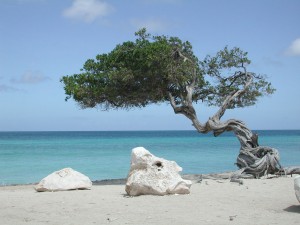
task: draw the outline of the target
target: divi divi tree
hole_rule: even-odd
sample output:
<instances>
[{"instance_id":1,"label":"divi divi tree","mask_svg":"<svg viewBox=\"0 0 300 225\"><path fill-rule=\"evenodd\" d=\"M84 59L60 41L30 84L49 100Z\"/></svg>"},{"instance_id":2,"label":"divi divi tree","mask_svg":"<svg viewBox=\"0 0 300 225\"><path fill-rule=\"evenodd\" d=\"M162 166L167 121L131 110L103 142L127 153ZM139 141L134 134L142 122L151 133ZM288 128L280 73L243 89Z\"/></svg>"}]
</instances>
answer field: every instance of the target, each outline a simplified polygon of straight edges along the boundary
<instances>
[{"instance_id":1,"label":"divi divi tree","mask_svg":"<svg viewBox=\"0 0 300 225\"><path fill-rule=\"evenodd\" d=\"M258 177L268 173L274 174L282 171L279 162L279 152L274 148L258 145L258 135L252 132L242 121L235 119L221 120L226 110L254 105L260 97L272 94L275 90L265 76L248 71L247 67L251 62L247 57L247 53L236 47L230 49L226 47L214 56L208 56L201 61L194 54L191 43L187 41L183 41L176 37L160 36L153 36L147 33L145 27L134 34L136 35L136 41L128 41L118 45L110 53L97 55L95 59L87 59L80 73L61 77L61 81L64 85L64 89L67 96L66 100L73 98L83 108L90 108L99 107L105 110L114 109L127 109L135 107L144 107L150 104L169 103L176 114L182 114L190 120L197 131L201 133L212 132L215 137L225 132L230 131L234 133L240 142L240 150L236 164L240 169L238 174L243 174ZM217 111L205 122L199 121L194 106L201 107L198 102L217 107Z\"/></svg>"}]
</instances>

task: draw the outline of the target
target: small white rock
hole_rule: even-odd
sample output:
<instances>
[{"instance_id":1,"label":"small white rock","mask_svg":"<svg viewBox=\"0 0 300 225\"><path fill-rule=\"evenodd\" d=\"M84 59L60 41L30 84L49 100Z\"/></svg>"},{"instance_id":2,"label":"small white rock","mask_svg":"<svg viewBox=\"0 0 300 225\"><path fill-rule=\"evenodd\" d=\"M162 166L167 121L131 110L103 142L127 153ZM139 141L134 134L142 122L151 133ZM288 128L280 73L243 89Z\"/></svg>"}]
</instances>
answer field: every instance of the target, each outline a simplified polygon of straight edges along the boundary
<instances>
[{"instance_id":1,"label":"small white rock","mask_svg":"<svg viewBox=\"0 0 300 225\"><path fill-rule=\"evenodd\" d=\"M92 187L92 183L90 179L86 176L76 171L71 168L64 168L64 169L57 171L56 171L44 178L35 186L35 190L39 192L50 191L64 191L68 190L85 189L89 189Z\"/></svg>"}]
</instances>

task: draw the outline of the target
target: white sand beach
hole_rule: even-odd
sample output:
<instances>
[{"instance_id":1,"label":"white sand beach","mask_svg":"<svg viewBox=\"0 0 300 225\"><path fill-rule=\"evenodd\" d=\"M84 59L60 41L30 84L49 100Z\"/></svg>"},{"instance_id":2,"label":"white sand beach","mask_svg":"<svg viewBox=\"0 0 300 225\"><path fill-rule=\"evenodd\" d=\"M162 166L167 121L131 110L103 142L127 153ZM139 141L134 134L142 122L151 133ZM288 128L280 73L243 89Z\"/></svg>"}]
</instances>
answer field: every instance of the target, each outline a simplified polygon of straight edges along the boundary
<instances>
[{"instance_id":1,"label":"white sand beach","mask_svg":"<svg viewBox=\"0 0 300 225\"><path fill-rule=\"evenodd\" d=\"M62 225L117 224L168 224L177 225L203 224L207 225L214 224L264 225L269 224L300 224L300 205L295 196L293 185L293 180L290 176L270 179L259 179L243 180L244 184L232 183L228 180L217 180L205 179L200 183L192 184L191 193L187 195L149 196L130 197L126 196L124 185L94 185L91 190L66 191L62 192L47 192L39 193L34 190L33 185L15 186L6 186L0 187L0 225L6 225L41 224Z\"/></svg>"}]
</instances>

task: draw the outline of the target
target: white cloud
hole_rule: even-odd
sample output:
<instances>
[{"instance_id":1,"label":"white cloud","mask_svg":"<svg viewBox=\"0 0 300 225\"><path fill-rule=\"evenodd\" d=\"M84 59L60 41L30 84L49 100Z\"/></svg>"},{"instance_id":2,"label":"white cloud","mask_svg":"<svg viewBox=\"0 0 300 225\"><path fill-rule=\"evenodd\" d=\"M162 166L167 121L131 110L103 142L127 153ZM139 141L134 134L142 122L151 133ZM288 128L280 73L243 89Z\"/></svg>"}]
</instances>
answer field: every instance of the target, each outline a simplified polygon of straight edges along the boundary
<instances>
[{"instance_id":1,"label":"white cloud","mask_svg":"<svg viewBox=\"0 0 300 225\"><path fill-rule=\"evenodd\" d=\"M300 56L300 38L299 38L295 40L294 40L285 52L286 55L293 56Z\"/></svg>"},{"instance_id":2,"label":"white cloud","mask_svg":"<svg viewBox=\"0 0 300 225\"><path fill-rule=\"evenodd\" d=\"M18 79L11 79L12 84L13 83L28 84L35 84L43 82L50 79L49 77L45 76L40 72L34 71L27 71Z\"/></svg>"},{"instance_id":3,"label":"white cloud","mask_svg":"<svg viewBox=\"0 0 300 225\"><path fill-rule=\"evenodd\" d=\"M146 28L148 32L158 32L165 31L167 29L168 25L167 23L158 19L151 19L143 20L137 19L133 19L132 18L131 23L135 28L135 29Z\"/></svg>"},{"instance_id":4,"label":"white cloud","mask_svg":"<svg viewBox=\"0 0 300 225\"><path fill-rule=\"evenodd\" d=\"M63 11L63 16L67 17L68 18L82 20L89 23L95 21L97 18L106 16L113 11L113 7L107 3L103 1L97 0L73 0L73 4L68 8Z\"/></svg>"}]
</instances>

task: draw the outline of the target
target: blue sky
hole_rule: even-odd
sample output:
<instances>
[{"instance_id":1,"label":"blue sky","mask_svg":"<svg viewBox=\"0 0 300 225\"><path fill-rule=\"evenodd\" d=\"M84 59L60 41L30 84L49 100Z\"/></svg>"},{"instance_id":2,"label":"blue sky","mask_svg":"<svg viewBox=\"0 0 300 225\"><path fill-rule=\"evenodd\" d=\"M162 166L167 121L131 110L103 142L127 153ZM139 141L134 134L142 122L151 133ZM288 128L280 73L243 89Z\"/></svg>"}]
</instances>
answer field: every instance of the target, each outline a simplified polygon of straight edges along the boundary
<instances>
[{"instance_id":1,"label":"blue sky","mask_svg":"<svg viewBox=\"0 0 300 225\"><path fill-rule=\"evenodd\" d=\"M62 84L59 81L62 76L78 73L87 59L93 58L98 54L108 52L114 48L116 44L129 40L134 40L134 32L145 26L152 34L176 36L191 42L198 57L202 59L208 54L213 54L227 45L231 47L237 46L248 52L252 63L248 70L258 73L268 75L269 79L277 90L274 95L262 98L255 106L227 111L224 119L233 118L242 119L251 129L300 129L300 51L300 1L296 0L217 0L59 0L0 0L0 131L38 131L101 130L170 130L193 129L191 122L181 115L175 115L168 104L154 105L142 109L107 111L92 109L82 110L73 100L66 102ZM216 109L197 104L198 116L203 123Z\"/></svg>"}]
</instances>

